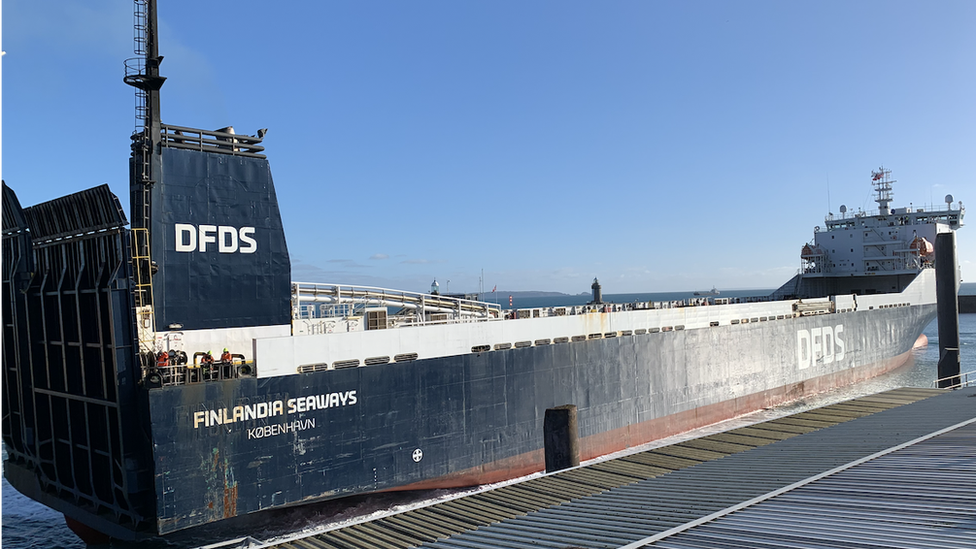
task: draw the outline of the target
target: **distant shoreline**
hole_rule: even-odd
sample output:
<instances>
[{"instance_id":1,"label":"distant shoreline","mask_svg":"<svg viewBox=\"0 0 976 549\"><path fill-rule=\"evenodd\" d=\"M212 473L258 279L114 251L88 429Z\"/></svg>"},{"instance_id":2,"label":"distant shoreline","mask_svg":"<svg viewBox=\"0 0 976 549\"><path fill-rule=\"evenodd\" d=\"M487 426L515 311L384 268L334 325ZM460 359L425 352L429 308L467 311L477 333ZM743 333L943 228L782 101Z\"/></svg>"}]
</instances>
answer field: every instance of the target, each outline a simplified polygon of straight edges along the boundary
<instances>
[{"instance_id":1,"label":"distant shoreline","mask_svg":"<svg viewBox=\"0 0 976 549\"><path fill-rule=\"evenodd\" d=\"M591 295L591 291L586 291L575 294L569 294L561 292L543 291L516 291L498 290L494 292L485 292L483 296L488 297L493 293L498 296L511 296L514 298L533 298L556 297L573 297L581 295ZM976 282L965 282L960 284L959 295L972 295L976 296ZM719 290L722 292L743 292L747 291L768 292L772 290L765 288L727 288ZM692 296L695 291L701 292L703 290L688 290L686 291L662 292L621 292L617 295L629 295L639 293L675 293L673 294L686 293ZM615 295L606 292L606 288L604 288L604 295Z\"/></svg>"},{"instance_id":2,"label":"distant shoreline","mask_svg":"<svg viewBox=\"0 0 976 549\"><path fill-rule=\"evenodd\" d=\"M485 292L484 296L489 296L493 293L502 296L512 296L518 298L558 297L571 297L577 295L590 295L590 292L581 292L578 294L568 294L560 292L538 291L509 291L499 290L494 292Z\"/></svg>"}]
</instances>

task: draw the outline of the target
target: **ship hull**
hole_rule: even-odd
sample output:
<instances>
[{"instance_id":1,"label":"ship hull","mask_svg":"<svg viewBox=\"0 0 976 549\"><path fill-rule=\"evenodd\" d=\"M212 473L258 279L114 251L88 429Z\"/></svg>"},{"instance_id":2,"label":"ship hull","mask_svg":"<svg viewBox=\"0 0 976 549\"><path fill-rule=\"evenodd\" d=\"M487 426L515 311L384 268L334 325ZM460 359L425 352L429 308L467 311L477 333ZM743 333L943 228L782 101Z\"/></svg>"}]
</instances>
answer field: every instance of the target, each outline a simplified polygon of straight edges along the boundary
<instances>
[{"instance_id":1,"label":"ship hull","mask_svg":"<svg viewBox=\"0 0 976 549\"><path fill-rule=\"evenodd\" d=\"M612 430L608 432L583 438L580 442L582 460L597 458L649 442L678 434L770 407L788 403L840 387L860 382L885 373L905 365L911 361L912 356L910 351L874 365L834 373L751 395L722 402ZM531 474L544 469L544 453L542 449L436 479L406 485L394 490L418 490L454 488L493 483Z\"/></svg>"},{"instance_id":2,"label":"ship hull","mask_svg":"<svg viewBox=\"0 0 976 549\"><path fill-rule=\"evenodd\" d=\"M577 405L581 456L586 459L875 376L903 364L924 327L935 317L936 307L932 304L874 309L704 328L597 339L267 378L246 378L149 390L156 492L157 530L163 534L257 511L370 492L463 486L499 481L544 469L542 428L545 409L564 404Z\"/></svg>"},{"instance_id":3,"label":"ship hull","mask_svg":"<svg viewBox=\"0 0 976 549\"><path fill-rule=\"evenodd\" d=\"M161 386L143 373L154 371L154 357L142 353L144 324L133 315L140 278L130 271L132 238L108 187L88 190L24 210L14 206L4 211L5 340L15 343L4 347L4 439L9 456L4 473L15 488L99 532L125 539L163 535L261 511L371 492L472 485L503 480L544 469L542 420L548 407L575 404L583 460L876 375L900 364L936 313L934 271L922 268L912 280L894 281L876 275L863 280L889 292L786 300L606 307L525 315L511 320L467 321L329 333L303 332L275 317L250 314L235 329L186 324L180 338L188 351L225 346L244 351L255 370L237 370L231 379L199 381L199 374ZM272 265L287 248L254 232L262 264ZM238 271L224 283L244 295L262 283L258 274ZM270 179L255 178L255 191L274 213ZM210 162L212 173L233 166L244 175L266 165ZM172 154L163 164L170 176L194 159ZM193 218L186 225L219 228L219 219ZM157 343L167 346L172 333L155 333ZM5 187L6 204L17 205L14 193ZM239 234L262 227L249 219ZM77 226L61 227L60 219L77 219ZM178 281L178 269L160 268ZM190 275L191 286L206 275Z\"/></svg>"}]
</instances>

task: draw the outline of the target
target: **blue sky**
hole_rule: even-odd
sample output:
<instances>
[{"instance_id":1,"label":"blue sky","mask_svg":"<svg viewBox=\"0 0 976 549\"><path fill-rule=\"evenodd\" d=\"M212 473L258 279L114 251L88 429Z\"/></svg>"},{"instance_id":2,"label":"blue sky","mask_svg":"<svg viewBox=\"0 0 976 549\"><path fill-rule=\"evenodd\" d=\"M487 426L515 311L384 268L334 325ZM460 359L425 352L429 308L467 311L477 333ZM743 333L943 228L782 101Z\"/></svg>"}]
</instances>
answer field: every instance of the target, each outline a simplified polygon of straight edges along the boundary
<instances>
[{"instance_id":1,"label":"blue sky","mask_svg":"<svg viewBox=\"0 0 976 549\"><path fill-rule=\"evenodd\" d=\"M266 143L285 224L295 279L426 289L434 277L453 291L476 291L483 268L487 289L585 292L596 275L607 293L777 287L797 271L800 249L829 210L874 208L869 173L882 164L894 172L894 206L940 204L947 193L966 203L976 199L973 162L976 140L976 2L680 2L466 1L260 2L248 0L160 1L163 119L166 123L213 129L229 125L248 135L269 127ZM26 206L106 182L126 203L128 140L134 126L133 90L122 83L124 58L132 56L132 5L128 0L38 1L3 1L3 177ZM959 257L965 281L976 279L976 228L959 232Z\"/></svg>"}]
</instances>

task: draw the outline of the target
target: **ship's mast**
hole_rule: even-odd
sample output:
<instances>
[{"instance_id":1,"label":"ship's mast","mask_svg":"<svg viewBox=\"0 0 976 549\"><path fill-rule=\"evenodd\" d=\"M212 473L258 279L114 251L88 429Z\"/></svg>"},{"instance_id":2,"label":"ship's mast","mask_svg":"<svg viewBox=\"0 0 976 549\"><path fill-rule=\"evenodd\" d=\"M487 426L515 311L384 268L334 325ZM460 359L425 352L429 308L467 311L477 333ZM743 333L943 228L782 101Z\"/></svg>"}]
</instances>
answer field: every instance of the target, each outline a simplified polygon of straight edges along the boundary
<instances>
[{"instance_id":1,"label":"ship's mast","mask_svg":"<svg viewBox=\"0 0 976 549\"><path fill-rule=\"evenodd\" d=\"M156 0L134 0L134 53L139 56L125 60L125 83L135 88L136 126L132 136L132 154L130 164L130 192L132 240L132 263L134 284L134 297L139 329L140 351L151 352L155 336L153 308L151 242L151 192L161 165L161 154L159 145L161 132L160 95L159 91L165 80L158 72L162 58L158 52L158 34Z\"/></svg>"},{"instance_id":2,"label":"ship's mast","mask_svg":"<svg viewBox=\"0 0 976 549\"><path fill-rule=\"evenodd\" d=\"M889 206L892 200L892 183L897 181L890 179L891 170L885 170L882 165L877 171L872 171L872 184L877 194L875 200L879 206L879 212L882 216L890 214L890 210Z\"/></svg>"},{"instance_id":3,"label":"ship's mast","mask_svg":"<svg viewBox=\"0 0 976 549\"><path fill-rule=\"evenodd\" d=\"M134 0L134 51L139 57L127 59L125 63L126 71L124 82L136 88L136 127L132 136L134 169L131 179L132 203L132 227L148 228L150 219L149 200L148 192L154 182L154 175L158 172L159 160L158 144L161 128L160 105L160 89L166 78L159 75L159 68L162 58L158 52L158 42L156 0Z\"/></svg>"}]
</instances>

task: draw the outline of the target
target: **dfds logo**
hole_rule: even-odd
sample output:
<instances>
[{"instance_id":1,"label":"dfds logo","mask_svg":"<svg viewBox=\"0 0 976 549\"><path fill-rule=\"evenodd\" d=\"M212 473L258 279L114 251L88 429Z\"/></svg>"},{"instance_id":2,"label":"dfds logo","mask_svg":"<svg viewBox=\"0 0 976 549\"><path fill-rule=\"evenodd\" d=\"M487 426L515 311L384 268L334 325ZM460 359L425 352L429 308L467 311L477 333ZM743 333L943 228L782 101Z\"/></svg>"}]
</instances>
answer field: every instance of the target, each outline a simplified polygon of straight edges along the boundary
<instances>
[{"instance_id":1,"label":"dfds logo","mask_svg":"<svg viewBox=\"0 0 976 549\"><path fill-rule=\"evenodd\" d=\"M845 343L841 336L844 331L844 325L837 325L832 327L826 326L809 330L802 329L797 331L797 350L798 368L802 370L821 362L825 364L844 359L846 352Z\"/></svg>"},{"instance_id":2,"label":"dfds logo","mask_svg":"<svg viewBox=\"0 0 976 549\"><path fill-rule=\"evenodd\" d=\"M253 237L255 227L243 227L239 228L228 226L200 225L199 228L191 224L175 224L176 252L205 252L213 250L215 244L216 250L221 253L253 253L257 251L257 243Z\"/></svg>"}]
</instances>

